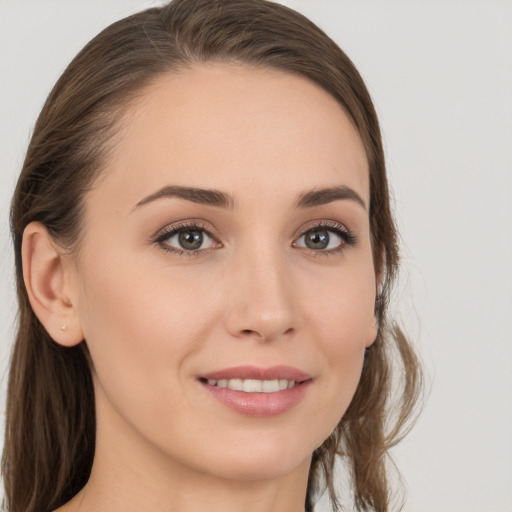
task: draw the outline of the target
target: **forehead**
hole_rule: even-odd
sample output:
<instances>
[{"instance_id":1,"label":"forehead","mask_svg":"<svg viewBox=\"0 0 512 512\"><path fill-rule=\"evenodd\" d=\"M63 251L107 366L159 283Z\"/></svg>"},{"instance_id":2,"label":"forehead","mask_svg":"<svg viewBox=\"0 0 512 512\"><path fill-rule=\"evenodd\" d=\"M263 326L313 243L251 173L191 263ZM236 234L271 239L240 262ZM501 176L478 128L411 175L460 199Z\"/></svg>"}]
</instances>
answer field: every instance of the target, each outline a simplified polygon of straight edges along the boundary
<instances>
[{"instance_id":1,"label":"forehead","mask_svg":"<svg viewBox=\"0 0 512 512\"><path fill-rule=\"evenodd\" d=\"M118 190L122 182L123 194L132 201L165 185L172 185L222 189L234 195L243 190L266 193L278 189L282 197L287 191L295 196L297 191L343 184L355 188L368 205L368 166L363 144L357 132L338 102L320 87L305 78L275 70L257 69L231 64L203 64L161 77L143 91L124 116L118 141L111 155L102 181Z\"/></svg>"}]
</instances>

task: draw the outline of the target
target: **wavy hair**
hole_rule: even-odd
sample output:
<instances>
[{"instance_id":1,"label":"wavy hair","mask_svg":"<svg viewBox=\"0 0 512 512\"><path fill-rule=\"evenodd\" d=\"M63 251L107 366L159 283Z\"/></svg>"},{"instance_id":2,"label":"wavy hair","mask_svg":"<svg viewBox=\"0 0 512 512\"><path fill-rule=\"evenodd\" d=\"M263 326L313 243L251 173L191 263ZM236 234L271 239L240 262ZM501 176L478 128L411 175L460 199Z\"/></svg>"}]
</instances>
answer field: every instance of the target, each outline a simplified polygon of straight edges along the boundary
<instances>
[{"instance_id":1,"label":"wavy hair","mask_svg":"<svg viewBox=\"0 0 512 512\"><path fill-rule=\"evenodd\" d=\"M163 7L152 8L113 23L87 44L71 62L53 88L37 120L16 189L11 207L11 227L14 245L19 310L17 335L11 359L8 386L5 440L2 465L8 512L37 512L53 510L70 500L87 482L95 453L95 404L86 341L71 349L60 346L51 339L31 308L22 277L21 244L24 228L32 221L42 222L58 243L75 250L79 245L85 194L104 167L123 116L131 101L156 78L204 62L231 62L259 68L275 69L301 76L319 85L339 102L361 137L369 164L370 182L370 221L375 272L384 276L374 309L380 326L376 340L366 355L361 379L351 404L330 437L313 453L308 487L306 508L310 510L317 494L326 487L335 506L337 502L333 473L337 456L341 456L351 471L354 507L359 511L389 512L390 488L386 462L388 451L407 431L421 387L421 368L408 340L388 318L387 309L390 290L397 273L399 259L397 234L392 216L380 130L375 110L361 76L345 53L318 27L302 15L279 4L262 0L175 0Z\"/></svg>"}]
</instances>

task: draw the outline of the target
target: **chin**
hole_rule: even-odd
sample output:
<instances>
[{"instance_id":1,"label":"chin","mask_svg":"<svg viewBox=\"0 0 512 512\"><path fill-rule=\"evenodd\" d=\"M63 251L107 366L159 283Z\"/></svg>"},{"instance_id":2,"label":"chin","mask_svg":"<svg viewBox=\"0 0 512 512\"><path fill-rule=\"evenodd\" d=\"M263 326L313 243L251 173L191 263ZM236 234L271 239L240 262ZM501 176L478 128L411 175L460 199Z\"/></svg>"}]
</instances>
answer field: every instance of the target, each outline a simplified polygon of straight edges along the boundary
<instances>
[{"instance_id":1,"label":"chin","mask_svg":"<svg viewBox=\"0 0 512 512\"><path fill-rule=\"evenodd\" d=\"M202 461L203 467L208 466L207 472L214 476L230 480L242 481L276 479L282 478L298 470L309 469L312 453L316 446L309 447L309 442L305 439L290 443L290 437L281 440L280 435L273 439L270 435L258 441L254 439L259 434L255 432L253 439L249 442L242 440L236 440L225 448L220 454L218 450L213 451L205 450Z\"/></svg>"},{"instance_id":2,"label":"chin","mask_svg":"<svg viewBox=\"0 0 512 512\"><path fill-rule=\"evenodd\" d=\"M272 458L254 460L256 459L234 463L217 465L212 475L223 479L237 481L248 481L277 480L286 477L302 468L309 468L311 460L311 454L304 459L283 460L277 454Z\"/></svg>"}]
</instances>

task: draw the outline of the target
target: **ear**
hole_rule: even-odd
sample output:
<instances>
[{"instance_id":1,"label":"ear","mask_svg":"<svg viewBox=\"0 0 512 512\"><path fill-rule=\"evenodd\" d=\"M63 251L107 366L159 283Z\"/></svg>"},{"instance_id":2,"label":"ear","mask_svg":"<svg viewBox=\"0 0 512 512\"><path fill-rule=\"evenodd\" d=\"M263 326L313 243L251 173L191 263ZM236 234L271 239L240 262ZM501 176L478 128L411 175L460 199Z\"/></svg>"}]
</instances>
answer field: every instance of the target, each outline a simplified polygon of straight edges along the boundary
<instances>
[{"instance_id":1,"label":"ear","mask_svg":"<svg viewBox=\"0 0 512 512\"><path fill-rule=\"evenodd\" d=\"M375 269L376 277L376 298L378 299L382 291L385 279L386 271L386 262L387 260L385 248L381 248L381 257L379 263L378 268Z\"/></svg>"},{"instance_id":2,"label":"ear","mask_svg":"<svg viewBox=\"0 0 512 512\"><path fill-rule=\"evenodd\" d=\"M378 304L381 299L381 295L384 283L385 275L386 254L383 248L379 268L376 268L375 281L375 304L373 317L368 329L368 334L365 347L368 348L374 343L378 335L380 326L377 312L379 308Z\"/></svg>"},{"instance_id":3,"label":"ear","mask_svg":"<svg viewBox=\"0 0 512 512\"><path fill-rule=\"evenodd\" d=\"M372 319L369 326L368 327L367 336L365 346L365 348L369 348L375 341L377 337L379 331L379 327L378 320L375 314Z\"/></svg>"},{"instance_id":4,"label":"ear","mask_svg":"<svg viewBox=\"0 0 512 512\"><path fill-rule=\"evenodd\" d=\"M79 344L83 339L83 334L76 308L69 297L78 295L72 288L71 278L72 274L71 262L68 256L63 256L44 225L38 222L32 222L24 230L22 246L23 277L29 300L34 312L53 340L63 346L73 346Z\"/></svg>"}]
</instances>

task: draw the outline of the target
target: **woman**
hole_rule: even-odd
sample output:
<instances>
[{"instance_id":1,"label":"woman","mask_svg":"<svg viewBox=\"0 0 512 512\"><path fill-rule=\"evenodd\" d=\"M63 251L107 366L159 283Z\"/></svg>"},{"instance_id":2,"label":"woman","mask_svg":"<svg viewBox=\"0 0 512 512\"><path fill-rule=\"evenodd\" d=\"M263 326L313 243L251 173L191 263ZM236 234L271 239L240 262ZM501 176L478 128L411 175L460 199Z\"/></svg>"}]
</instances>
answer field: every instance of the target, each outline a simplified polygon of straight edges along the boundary
<instances>
[{"instance_id":1,"label":"woman","mask_svg":"<svg viewBox=\"0 0 512 512\"><path fill-rule=\"evenodd\" d=\"M405 338L386 316L387 297L398 266L397 237L390 209L381 139L375 111L361 77L345 54L316 26L289 8L259 0L175 0L165 7L150 9L112 24L88 44L71 63L53 89L37 122L13 201L11 218L18 279L19 327L10 370L3 470L8 511L199 510L291 511L310 510L325 484L336 506L333 472L337 453L351 470L354 506L359 510L389 511L390 501L385 462L388 450L402 435L418 394L420 375L417 361ZM402 384L392 404L391 385ZM391 362L401 370L392 379Z\"/></svg>"}]
</instances>

